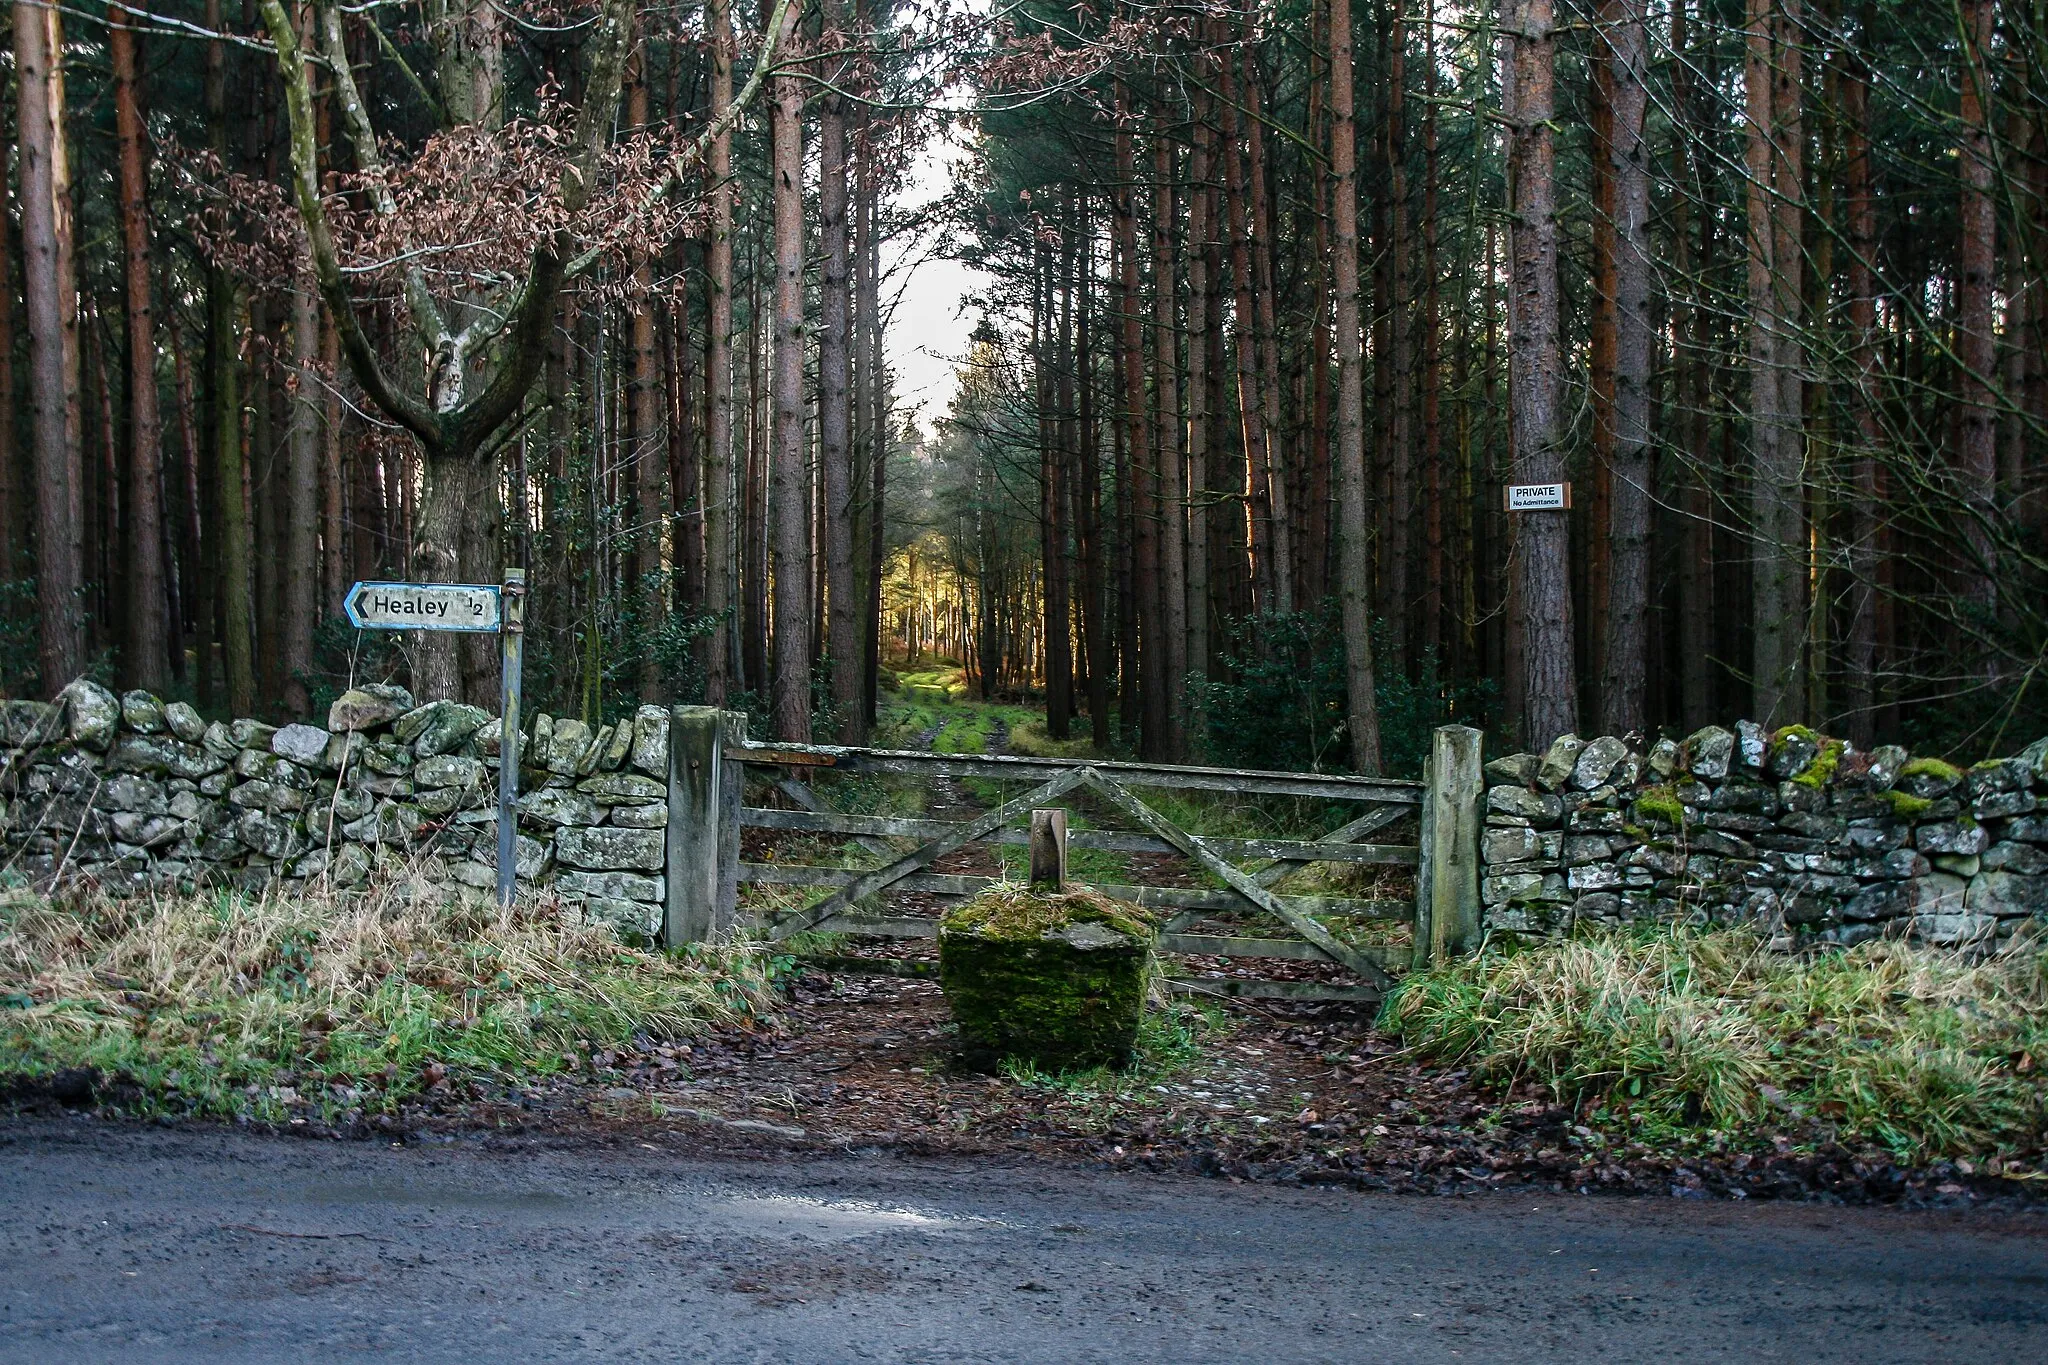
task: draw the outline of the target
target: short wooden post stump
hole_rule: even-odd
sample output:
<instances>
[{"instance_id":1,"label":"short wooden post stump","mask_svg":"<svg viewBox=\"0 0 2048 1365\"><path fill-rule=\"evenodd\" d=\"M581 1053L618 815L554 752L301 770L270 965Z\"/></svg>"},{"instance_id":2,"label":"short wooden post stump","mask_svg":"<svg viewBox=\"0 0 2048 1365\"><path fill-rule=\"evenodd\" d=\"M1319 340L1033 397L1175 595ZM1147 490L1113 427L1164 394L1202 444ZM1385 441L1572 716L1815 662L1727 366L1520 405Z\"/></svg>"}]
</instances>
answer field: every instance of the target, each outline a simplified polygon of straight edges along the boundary
<instances>
[{"instance_id":1,"label":"short wooden post stump","mask_svg":"<svg viewBox=\"0 0 2048 1365\"><path fill-rule=\"evenodd\" d=\"M1011 1057L1051 1072L1130 1064L1152 969L1154 927L1143 910L1080 886L1059 893L1006 883L987 890L947 915L939 932L940 980L958 1027L963 1055L968 1064L988 1069Z\"/></svg>"}]
</instances>

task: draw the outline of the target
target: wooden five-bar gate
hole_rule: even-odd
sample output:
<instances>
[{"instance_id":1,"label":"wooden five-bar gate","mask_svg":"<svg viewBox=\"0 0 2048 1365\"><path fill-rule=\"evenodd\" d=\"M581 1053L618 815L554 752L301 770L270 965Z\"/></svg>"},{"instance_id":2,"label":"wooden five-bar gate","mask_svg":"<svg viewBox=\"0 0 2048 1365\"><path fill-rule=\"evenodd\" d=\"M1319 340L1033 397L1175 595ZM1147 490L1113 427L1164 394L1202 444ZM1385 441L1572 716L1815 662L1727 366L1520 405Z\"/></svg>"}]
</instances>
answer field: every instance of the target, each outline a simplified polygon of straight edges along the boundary
<instances>
[{"instance_id":1,"label":"wooden five-bar gate","mask_svg":"<svg viewBox=\"0 0 2048 1365\"><path fill-rule=\"evenodd\" d=\"M1474 945L1479 924L1480 731L1457 725L1437 730L1423 782L1190 766L747 742L743 716L705 708L677 708L672 715L665 938L672 944L701 940L736 923L739 885L747 883L827 888L822 898L757 925L773 940L813 930L892 939L932 937L938 921L926 916L876 914L861 908L887 892L918 892L941 897L970 897L998 879L931 870L935 862L975 841L1023 846L1031 812L1085 794L1130 822L1129 829L1076 829L1065 837L1072 848L1179 855L1220 885L1208 887L1084 883L1166 915L1157 946L1162 954L1239 960L1286 959L1334 964L1349 981L1266 981L1234 976L1168 979L1200 992L1271 998L1370 1001L1391 985L1391 973ZM1357 816L1310 840L1231 838L1192 834L1164 816L1137 793L1150 788L1303 797L1355 807ZM835 811L795 774L818 772L980 779L1031 786L1020 794L968 821L886 817ZM1319 862L1405 865L1415 868L1415 897L1401 900L1283 894L1275 888L1293 873ZM741 835L747 827L853 838L883 861L867 871L797 863L745 861ZM1324 923L1360 919L1413 921L1410 944L1356 944ZM1273 928L1259 934L1196 932L1208 916L1253 910ZM786 798L794 809L747 806L744 799L749 768ZM1375 837L1396 827L1412 830L1411 841L1387 842ZM906 853L887 840L917 840Z\"/></svg>"}]
</instances>

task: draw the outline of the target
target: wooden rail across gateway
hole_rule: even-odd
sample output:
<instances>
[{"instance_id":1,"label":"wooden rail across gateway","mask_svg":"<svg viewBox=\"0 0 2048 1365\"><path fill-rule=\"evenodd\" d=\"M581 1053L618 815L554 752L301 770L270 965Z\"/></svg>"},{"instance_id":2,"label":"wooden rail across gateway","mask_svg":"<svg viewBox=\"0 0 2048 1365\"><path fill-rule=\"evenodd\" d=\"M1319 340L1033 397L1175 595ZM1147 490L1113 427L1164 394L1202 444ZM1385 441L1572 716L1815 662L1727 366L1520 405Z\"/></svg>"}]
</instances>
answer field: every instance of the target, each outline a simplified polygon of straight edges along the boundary
<instances>
[{"instance_id":1,"label":"wooden rail across gateway","mask_svg":"<svg viewBox=\"0 0 2048 1365\"><path fill-rule=\"evenodd\" d=\"M1142 763L752 743L744 738L744 717L707 708L678 707L671 713L666 940L672 944L701 940L735 923L739 883L763 883L828 888L822 899L759 926L776 941L812 929L883 938L932 937L938 925L933 918L864 913L860 903L888 890L969 897L998 879L930 870L935 861L972 842L1024 846L1032 810L1084 792L1130 821L1134 829L1075 829L1065 837L1073 848L1180 855L1222 884L1215 889L1086 883L1108 895L1168 913L1157 945L1163 955L1334 962L1353 980L1346 983L1169 977L1179 990L1264 998L1374 1001L1391 985L1390 973L1474 946L1479 923L1479 833L1482 821L1481 733L1461 725L1437 730L1424 782ZM1133 790L1147 787L1306 797L1361 806L1358 816L1313 840L1225 838L1190 834L1146 804ZM848 773L977 778L1031 784L1030 789L969 821L870 816L833 811L791 772L819 769ZM1292 873L1318 861L1403 865L1417 869L1414 901L1280 894L1271 889ZM743 861L740 834L744 827L838 835L854 839L885 860L872 870ZM1321 921L1335 917L1413 922L1412 946L1354 945L1331 933ZM1279 922L1285 937L1189 932L1210 914L1249 908ZM782 769L775 786L797 809L746 807L745 770ZM1373 841L1405 816L1416 816L1414 842ZM901 853L890 839L918 841Z\"/></svg>"}]
</instances>

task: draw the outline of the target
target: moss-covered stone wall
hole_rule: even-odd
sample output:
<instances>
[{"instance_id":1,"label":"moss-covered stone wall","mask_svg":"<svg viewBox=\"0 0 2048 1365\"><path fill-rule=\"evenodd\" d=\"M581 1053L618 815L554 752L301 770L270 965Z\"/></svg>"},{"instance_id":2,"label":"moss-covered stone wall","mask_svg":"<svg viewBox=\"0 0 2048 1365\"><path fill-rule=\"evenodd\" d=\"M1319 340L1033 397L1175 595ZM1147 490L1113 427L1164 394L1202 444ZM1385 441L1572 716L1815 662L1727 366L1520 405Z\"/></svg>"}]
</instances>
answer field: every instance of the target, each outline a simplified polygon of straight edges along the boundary
<instances>
[{"instance_id":1,"label":"moss-covered stone wall","mask_svg":"<svg viewBox=\"0 0 2048 1365\"><path fill-rule=\"evenodd\" d=\"M1962 768L1887 745L1866 752L1798 725L1770 732L1746 720L1732 730L1707 726L1682 742L1562 737L1543 754L1514 754L1488 763L1482 892L1485 925L1492 933L1539 937L1560 934L1577 922L1619 923L1645 918L1753 921L1771 930L1786 947L1812 939L1849 944L1888 933L1987 950L2009 940L2022 924L2048 914L2048 739L2015 756Z\"/></svg>"},{"instance_id":2,"label":"moss-covered stone wall","mask_svg":"<svg viewBox=\"0 0 2048 1365\"><path fill-rule=\"evenodd\" d=\"M338 697L322 725L206 721L190 705L78 681L52 702L0 701L0 878L34 883L90 878L115 891L325 879L342 888L361 884L378 870L448 885L452 894L489 897L495 889L500 720L481 709L445 700L418 704L402 687L365 686ZM646 705L631 720L593 730L578 720L535 715L521 747L519 876L631 935L657 933L664 896L669 713Z\"/></svg>"}]
</instances>

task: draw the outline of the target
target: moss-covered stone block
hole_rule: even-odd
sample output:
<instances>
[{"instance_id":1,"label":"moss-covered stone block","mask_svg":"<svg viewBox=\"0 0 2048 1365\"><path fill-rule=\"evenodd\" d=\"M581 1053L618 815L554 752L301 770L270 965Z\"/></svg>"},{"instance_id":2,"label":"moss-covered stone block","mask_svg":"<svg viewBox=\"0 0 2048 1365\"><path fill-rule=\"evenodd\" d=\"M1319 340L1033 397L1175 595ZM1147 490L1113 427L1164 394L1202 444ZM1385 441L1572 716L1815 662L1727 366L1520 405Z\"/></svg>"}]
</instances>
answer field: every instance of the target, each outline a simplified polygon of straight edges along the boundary
<instances>
[{"instance_id":1,"label":"moss-covered stone block","mask_svg":"<svg viewBox=\"0 0 2048 1365\"><path fill-rule=\"evenodd\" d=\"M1133 1053L1152 963L1154 932L1149 918L1140 909L1080 887L1056 894L1007 884L992 888L953 911L942 923L939 936L940 981L959 1029L962 1051L969 1064L986 1067L1012 1057L1052 1072L1129 1064Z\"/></svg>"}]
</instances>

